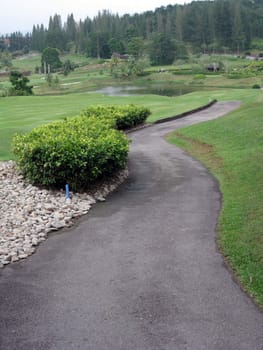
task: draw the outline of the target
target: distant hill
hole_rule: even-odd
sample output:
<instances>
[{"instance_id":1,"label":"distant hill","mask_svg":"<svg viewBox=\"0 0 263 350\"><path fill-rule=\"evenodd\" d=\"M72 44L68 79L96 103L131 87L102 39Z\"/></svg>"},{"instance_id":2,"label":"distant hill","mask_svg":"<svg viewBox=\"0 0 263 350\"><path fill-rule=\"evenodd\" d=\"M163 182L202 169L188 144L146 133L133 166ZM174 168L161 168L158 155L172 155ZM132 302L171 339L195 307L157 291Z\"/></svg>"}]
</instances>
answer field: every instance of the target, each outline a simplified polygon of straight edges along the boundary
<instances>
[{"instance_id":1,"label":"distant hill","mask_svg":"<svg viewBox=\"0 0 263 350\"><path fill-rule=\"evenodd\" d=\"M113 53L128 54L135 56L139 56L146 53L151 54L155 43L159 41L163 45L169 45L175 58L183 58L189 53L203 52L208 53L233 52L238 53L247 51L252 49L263 50L263 0L218 0L210 1L194 1L190 4L180 5L171 5L139 14L119 16L108 11L99 12L92 20L88 16L85 20L75 21L73 14L69 14L66 22L62 23L60 15L51 16L47 28L42 24L35 24L31 32L24 35L18 32L0 40L0 50L6 49L11 51L24 50L36 50L41 51L47 47L55 47L66 52L85 53L92 57L109 58Z\"/></svg>"}]
</instances>

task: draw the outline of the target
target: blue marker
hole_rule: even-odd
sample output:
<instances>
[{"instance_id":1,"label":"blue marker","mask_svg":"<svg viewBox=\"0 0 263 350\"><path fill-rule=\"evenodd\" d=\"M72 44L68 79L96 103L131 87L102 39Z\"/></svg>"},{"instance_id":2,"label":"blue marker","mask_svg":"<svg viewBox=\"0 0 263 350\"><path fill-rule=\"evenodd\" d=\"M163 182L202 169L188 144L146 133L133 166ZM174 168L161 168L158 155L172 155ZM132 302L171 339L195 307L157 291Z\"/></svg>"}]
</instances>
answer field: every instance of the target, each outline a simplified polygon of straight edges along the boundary
<instances>
[{"instance_id":1,"label":"blue marker","mask_svg":"<svg viewBox=\"0 0 263 350\"><path fill-rule=\"evenodd\" d=\"M67 184L65 185L66 195L66 200L69 201L70 199L69 184Z\"/></svg>"}]
</instances>

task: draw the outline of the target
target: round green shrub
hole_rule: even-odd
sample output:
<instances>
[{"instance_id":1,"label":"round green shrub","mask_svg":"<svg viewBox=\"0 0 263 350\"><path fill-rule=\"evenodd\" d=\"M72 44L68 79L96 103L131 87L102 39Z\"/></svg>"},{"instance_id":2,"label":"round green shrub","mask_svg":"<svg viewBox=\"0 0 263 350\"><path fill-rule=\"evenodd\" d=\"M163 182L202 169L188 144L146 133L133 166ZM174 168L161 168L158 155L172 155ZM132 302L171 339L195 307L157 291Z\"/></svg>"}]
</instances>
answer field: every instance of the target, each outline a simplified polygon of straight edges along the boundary
<instances>
[{"instance_id":1,"label":"round green shrub","mask_svg":"<svg viewBox=\"0 0 263 350\"><path fill-rule=\"evenodd\" d=\"M66 120L49 124L36 128L29 133L24 135L17 135L13 141L13 151L17 158L17 162L25 178L34 184L56 188L63 188L66 183L69 183L71 188L76 191L84 190L97 180L107 176L113 175L116 171L125 167L128 155L128 141L125 135L121 132L112 128L112 120L103 118L78 116Z\"/></svg>"},{"instance_id":2,"label":"round green shrub","mask_svg":"<svg viewBox=\"0 0 263 350\"><path fill-rule=\"evenodd\" d=\"M144 123L150 114L150 109L140 106L131 105L119 106L109 105L111 106L99 106L91 106L84 110L81 115L86 117L95 116L98 118L107 119L119 130L126 130L135 127Z\"/></svg>"},{"instance_id":3,"label":"round green shrub","mask_svg":"<svg viewBox=\"0 0 263 350\"><path fill-rule=\"evenodd\" d=\"M193 79L196 80L201 80L206 78L207 77L203 74L198 74L194 75Z\"/></svg>"}]
</instances>

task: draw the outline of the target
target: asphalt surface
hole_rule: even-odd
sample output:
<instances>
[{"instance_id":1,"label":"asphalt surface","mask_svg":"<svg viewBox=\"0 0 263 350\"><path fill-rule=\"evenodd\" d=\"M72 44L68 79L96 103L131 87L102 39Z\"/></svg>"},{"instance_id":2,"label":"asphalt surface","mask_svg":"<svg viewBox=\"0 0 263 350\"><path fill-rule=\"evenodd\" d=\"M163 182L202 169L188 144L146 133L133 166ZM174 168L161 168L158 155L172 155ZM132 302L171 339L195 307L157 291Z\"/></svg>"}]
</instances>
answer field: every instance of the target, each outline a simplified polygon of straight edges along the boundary
<instances>
[{"instance_id":1,"label":"asphalt surface","mask_svg":"<svg viewBox=\"0 0 263 350\"><path fill-rule=\"evenodd\" d=\"M88 215L82 218L75 227L51 236L30 259L9 266L0 272L0 350L224 350L263 350L263 314L241 290L228 270L216 246L216 224L221 202L221 197L216 182L202 165L163 139L163 135L176 128L219 116L236 107L236 104L218 103L209 109L179 120L158 125L130 134L132 140L129 164L131 173L127 182L123 185L103 203L97 204Z\"/></svg>"}]
</instances>

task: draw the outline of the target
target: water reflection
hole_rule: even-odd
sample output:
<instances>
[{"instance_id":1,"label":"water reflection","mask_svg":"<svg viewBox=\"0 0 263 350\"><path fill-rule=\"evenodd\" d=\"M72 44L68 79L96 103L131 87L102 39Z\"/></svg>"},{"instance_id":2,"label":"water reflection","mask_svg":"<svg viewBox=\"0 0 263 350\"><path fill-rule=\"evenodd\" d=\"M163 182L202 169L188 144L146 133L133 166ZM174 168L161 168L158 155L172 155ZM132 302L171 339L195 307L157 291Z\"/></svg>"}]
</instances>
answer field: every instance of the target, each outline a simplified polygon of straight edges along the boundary
<instances>
[{"instance_id":1,"label":"water reflection","mask_svg":"<svg viewBox=\"0 0 263 350\"><path fill-rule=\"evenodd\" d=\"M97 93L103 94L109 96L128 96L135 95L152 94L164 96L178 96L192 92L197 89L190 86L175 86L155 85L145 87L135 86L110 86L94 91Z\"/></svg>"},{"instance_id":2,"label":"water reflection","mask_svg":"<svg viewBox=\"0 0 263 350\"><path fill-rule=\"evenodd\" d=\"M95 91L95 93L98 93L103 94L109 96L128 96L136 94L144 94L141 92L143 88L142 88L135 86L109 86Z\"/></svg>"}]
</instances>

